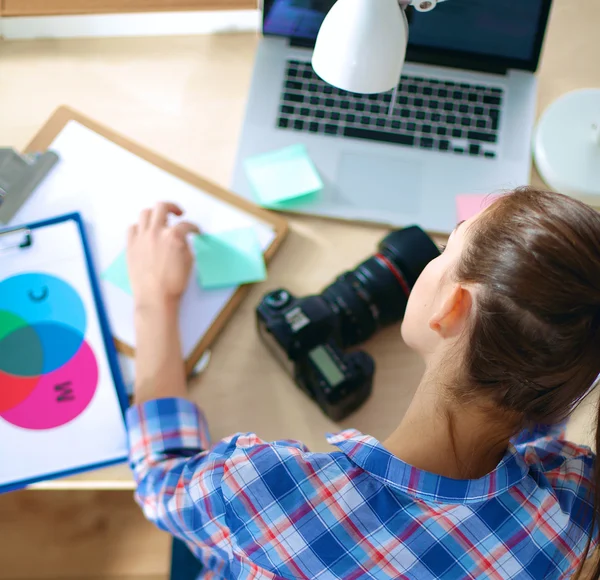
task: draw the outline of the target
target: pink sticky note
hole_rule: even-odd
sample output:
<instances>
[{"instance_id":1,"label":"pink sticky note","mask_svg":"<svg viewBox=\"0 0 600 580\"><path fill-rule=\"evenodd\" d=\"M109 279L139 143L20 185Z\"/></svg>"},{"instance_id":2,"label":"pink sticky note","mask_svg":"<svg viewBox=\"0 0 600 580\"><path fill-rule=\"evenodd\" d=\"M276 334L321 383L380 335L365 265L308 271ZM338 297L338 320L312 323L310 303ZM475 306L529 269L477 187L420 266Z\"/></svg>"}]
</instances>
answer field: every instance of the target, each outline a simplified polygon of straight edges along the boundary
<instances>
[{"instance_id":1,"label":"pink sticky note","mask_svg":"<svg viewBox=\"0 0 600 580\"><path fill-rule=\"evenodd\" d=\"M487 195L460 195L456 196L457 218L459 222L465 220L467 220L477 214L490 205L498 198L498 196L486 194Z\"/></svg>"}]
</instances>

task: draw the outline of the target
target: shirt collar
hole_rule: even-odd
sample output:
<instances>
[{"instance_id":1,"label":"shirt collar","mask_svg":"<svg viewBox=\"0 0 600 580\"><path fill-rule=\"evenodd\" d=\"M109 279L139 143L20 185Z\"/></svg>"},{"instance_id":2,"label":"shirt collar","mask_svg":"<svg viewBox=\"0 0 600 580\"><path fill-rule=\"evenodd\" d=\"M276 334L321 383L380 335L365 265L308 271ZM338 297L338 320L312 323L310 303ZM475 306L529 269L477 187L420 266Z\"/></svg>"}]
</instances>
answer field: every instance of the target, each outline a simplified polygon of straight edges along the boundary
<instances>
[{"instance_id":1,"label":"shirt collar","mask_svg":"<svg viewBox=\"0 0 600 580\"><path fill-rule=\"evenodd\" d=\"M527 477L528 468L523 458L511 443L503 458L495 469L480 479L470 480L458 480L431 473L409 465L389 452L377 439L354 430L347 430L333 435L328 435L328 442L338 447L353 463L391 487L423 500L452 503L465 503L482 501L501 494Z\"/></svg>"}]
</instances>

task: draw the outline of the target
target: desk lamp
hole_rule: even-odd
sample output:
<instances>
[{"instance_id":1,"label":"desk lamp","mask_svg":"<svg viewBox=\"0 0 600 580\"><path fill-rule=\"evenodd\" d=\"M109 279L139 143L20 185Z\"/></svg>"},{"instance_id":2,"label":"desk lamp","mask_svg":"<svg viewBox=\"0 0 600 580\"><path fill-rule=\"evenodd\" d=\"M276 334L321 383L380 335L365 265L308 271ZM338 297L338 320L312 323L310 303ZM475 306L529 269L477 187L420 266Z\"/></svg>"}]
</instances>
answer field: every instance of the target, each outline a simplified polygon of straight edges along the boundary
<instances>
[{"instance_id":1,"label":"desk lamp","mask_svg":"<svg viewBox=\"0 0 600 580\"><path fill-rule=\"evenodd\" d=\"M320 28L313 53L312 64L315 72L326 82L346 91L365 94L386 92L398 86L404 62L408 40L408 23L405 10L408 6L413 6L418 12L427 12L435 8L438 2L444 0L337 0L325 18Z\"/></svg>"},{"instance_id":2,"label":"desk lamp","mask_svg":"<svg viewBox=\"0 0 600 580\"><path fill-rule=\"evenodd\" d=\"M600 89L586 89L568 93L549 106L541 117L535 132L533 146L534 158L540 175L552 189L577 198L594 207L600 208Z\"/></svg>"}]
</instances>

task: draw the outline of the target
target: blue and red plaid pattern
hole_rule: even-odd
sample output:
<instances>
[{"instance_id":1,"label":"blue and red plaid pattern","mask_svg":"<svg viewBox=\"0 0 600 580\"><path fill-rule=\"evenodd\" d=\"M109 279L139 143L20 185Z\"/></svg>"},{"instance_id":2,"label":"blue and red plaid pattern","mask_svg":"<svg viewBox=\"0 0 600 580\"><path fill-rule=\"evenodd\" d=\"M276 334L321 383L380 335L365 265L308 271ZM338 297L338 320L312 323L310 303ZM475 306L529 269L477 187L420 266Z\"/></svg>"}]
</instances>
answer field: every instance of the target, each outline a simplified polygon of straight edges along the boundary
<instances>
[{"instance_id":1,"label":"blue and red plaid pattern","mask_svg":"<svg viewBox=\"0 0 600 580\"><path fill-rule=\"evenodd\" d=\"M131 463L137 485L136 497L148 518L164 530L186 541L203 565L205 578L262 578L377 579L484 578L493 580L562 578L570 575L580 562L591 524L590 494L594 456L589 449L558 440L549 430L531 434L511 446L495 470L478 480L454 480L414 468L391 454L374 438L349 429L327 439L340 450L330 453L311 453L303 444L293 441L264 442L253 434L239 434L210 446L206 421L196 405L183 399L161 399L130 408L128 415Z\"/></svg>"}]
</instances>

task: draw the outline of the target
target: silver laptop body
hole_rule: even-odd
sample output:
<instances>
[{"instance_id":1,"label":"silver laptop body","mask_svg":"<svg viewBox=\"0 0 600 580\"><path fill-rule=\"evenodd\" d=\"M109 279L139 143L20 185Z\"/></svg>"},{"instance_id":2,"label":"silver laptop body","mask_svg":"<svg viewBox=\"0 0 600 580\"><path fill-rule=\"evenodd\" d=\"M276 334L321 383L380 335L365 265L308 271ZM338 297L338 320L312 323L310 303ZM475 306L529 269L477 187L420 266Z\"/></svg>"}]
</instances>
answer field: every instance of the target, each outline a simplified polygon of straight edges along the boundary
<instances>
[{"instance_id":1,"label":"silver laptop body","mask_svg":"<svg viewBox=\"0 0 600 580\"><path fill-rule=\"evenodd\" d=\"M265 0L263 35L259 45L231 189L244 197L256 200L244 170L244 159L301 142L305 145L325 184L323 192L292 204L291 211L348 220L369 221L399 227L415 223L433 232L450 232L456 224L456 195L488 193L530 183L531 140L536 108L537 85L535 76L552 0L449 0L427 14L409 14L410 38L407 59L397 94L357 95L332 88L316 76L310 65L312 46L321 21L334 0Z\"/></svg>"}]
</instances>

